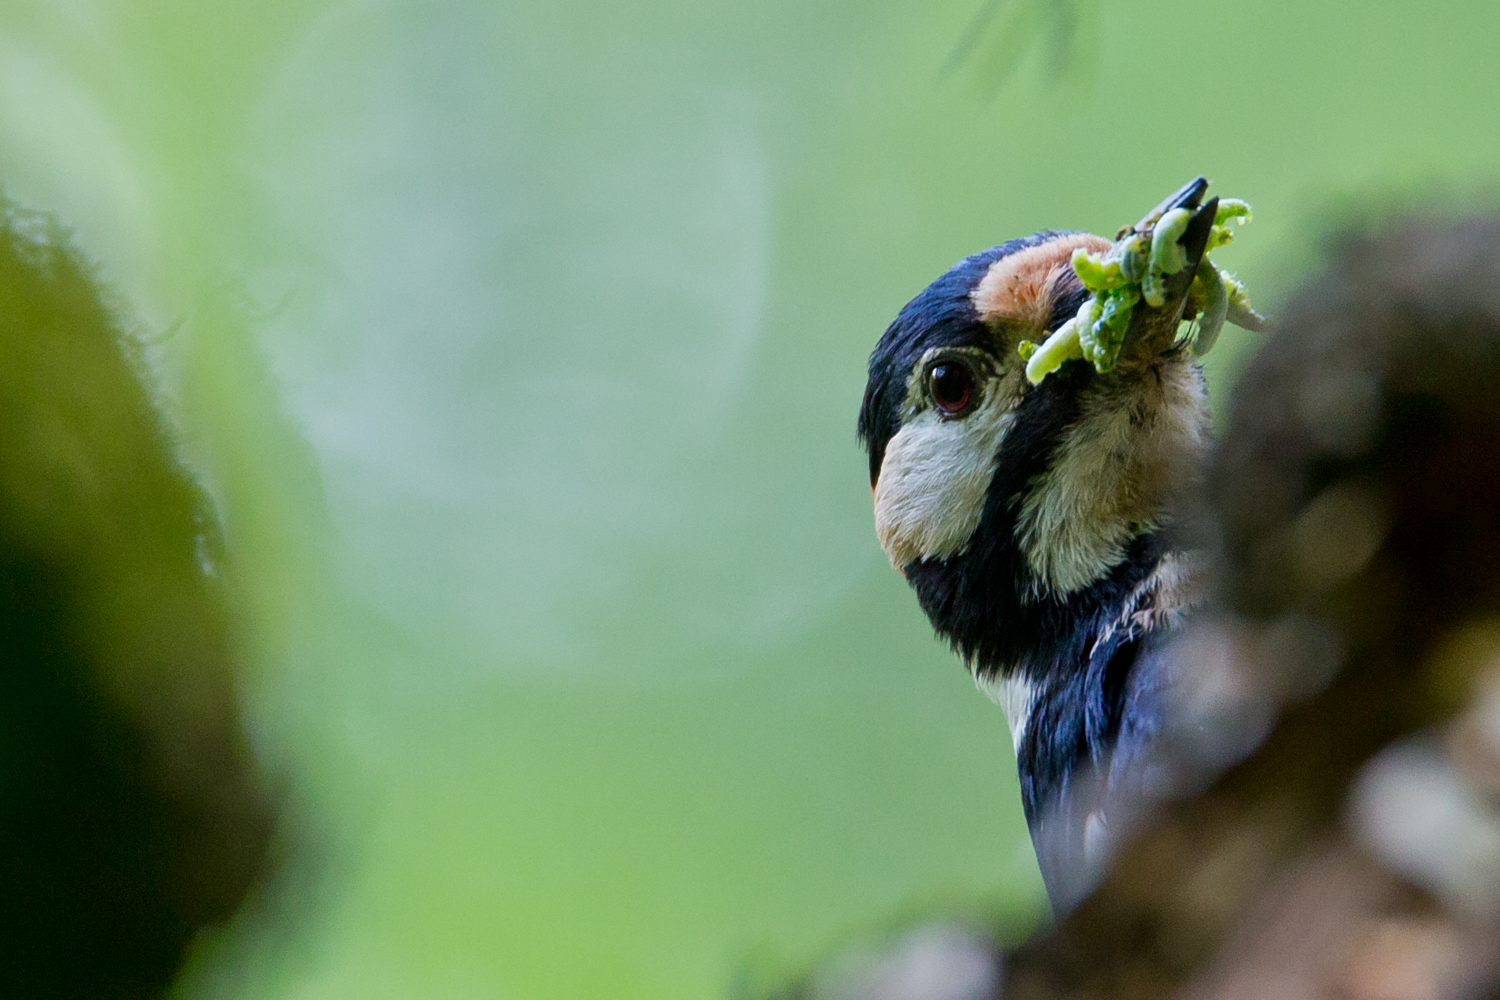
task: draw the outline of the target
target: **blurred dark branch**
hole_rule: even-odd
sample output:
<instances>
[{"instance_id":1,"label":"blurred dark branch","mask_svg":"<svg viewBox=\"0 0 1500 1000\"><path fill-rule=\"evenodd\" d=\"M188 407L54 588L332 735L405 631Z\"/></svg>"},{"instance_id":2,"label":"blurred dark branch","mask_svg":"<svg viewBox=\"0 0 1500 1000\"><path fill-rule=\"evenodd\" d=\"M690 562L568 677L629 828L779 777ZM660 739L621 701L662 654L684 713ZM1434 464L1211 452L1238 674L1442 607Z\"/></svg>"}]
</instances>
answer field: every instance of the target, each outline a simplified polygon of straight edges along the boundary
<instances>
[{"instance_id":1,"label":"blurred dark branch","mask_svg":"<svg viewBox=\"0 0 1500 1000\"><path fill-rule=\"evenodd\" d=\"M1450 224L1411 220L1341 241L1328 268L1293 299L1236 388L1230 424L1211 479L1222 544L1223 617L1200 624L1197 652L1185 665L1224 691L1224 715L1262 707L1281 716L1267 740L1200 794L1167 807L1117 858L1107 882L1055 932L1011 956L1008 998L1263 997L1353 998L1489 996L1500 984L1500 631L1500 394L1500 219Z\"/></svg>"}]
</instances>

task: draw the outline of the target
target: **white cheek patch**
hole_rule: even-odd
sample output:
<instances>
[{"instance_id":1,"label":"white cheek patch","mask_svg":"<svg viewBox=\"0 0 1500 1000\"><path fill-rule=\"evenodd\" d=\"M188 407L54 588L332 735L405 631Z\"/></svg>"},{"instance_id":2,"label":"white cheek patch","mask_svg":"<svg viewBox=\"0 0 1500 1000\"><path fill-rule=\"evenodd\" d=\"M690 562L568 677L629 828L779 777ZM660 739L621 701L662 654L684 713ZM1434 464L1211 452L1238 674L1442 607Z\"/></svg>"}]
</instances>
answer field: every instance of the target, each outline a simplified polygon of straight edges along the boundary
<instances>
[{"instance_id":1,"label":"white cheek patch","mask_svg":"<svg viewBox=\"0 0 1500 1000\"><path fill-rule=\"evenodd\" d=\"M1000 391L989 391L983 405L963 419L943 419L930 408L910 418L888 442L874 492L876 531L882 546L897 569L924 558L945 558L961 551L980 522L1000 443L1013 420L1013 412L1004 405Z\"/></svg>"}]
</instances>

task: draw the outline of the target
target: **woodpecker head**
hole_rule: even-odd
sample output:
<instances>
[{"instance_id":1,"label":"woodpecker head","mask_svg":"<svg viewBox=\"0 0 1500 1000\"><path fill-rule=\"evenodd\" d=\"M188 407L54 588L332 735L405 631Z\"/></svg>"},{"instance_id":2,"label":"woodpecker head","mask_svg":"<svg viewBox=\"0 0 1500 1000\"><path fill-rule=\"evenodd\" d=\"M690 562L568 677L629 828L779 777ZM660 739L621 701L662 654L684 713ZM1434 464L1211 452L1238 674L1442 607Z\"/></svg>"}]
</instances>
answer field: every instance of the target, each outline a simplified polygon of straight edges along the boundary
<instances>
[{"instance_id":1,"label":"woodpecker head","mask_svg":"<svg viewBox=\"0 0 1500 1000\"><path fill-rule=\"evenodd\" d=\"M1074 250L1104 251L1111 242L1088 233L1047 231L1003 244L960 261L904 307L872 353L858 431L868 450L877 535L888 557L914 589L930 621L964 659L983 688L1005 708L1015 744L1025 809L1053 900L1063 910L1085 890L1100 857L1094 847L1108 818L1098 800L1139 779L1138 763L1159 723L1157 694L1166 685L1160 640L1196 599L1194 562L1167 530L1183 490L1198 474L1207 438L1207 408L1202 374L1190 352L1174 345L1192 277L1203 253L1216 205L1198 206L1207 183L1199 179L1158 207L1196 210L1183 241L1189 266L1166 281L1166 304L1134 315L1114 369L1099 373L1087 360L1072 360L1034 386L1027 378L1018 343L1043 341L1078 311L1087 294L1070 263Z\"/></svg>"},{"instance_id":2,"label":"woodpecker head","mask_svg":"<svg viewBox=\"0 0 1500 1000\"><path fill-rule=\"evenodd\" d=\"M1016 424L1023 403L1032 393L1017 346L1024 339L1039 340L1074 314L1087 293L1068 264L1073 248L1104 249L1108 242L1086 233L1045 232L995 247L959 262L907 305L881 339L870 360L868 381L858 431L868 450L878 538L894 565L901 570L923 561L947 559L963 551L978 528L1002 443ZM1069 371L1066 380L1075 381L1079 372Z\"/></svg>"},{"instance_id":3,"label":"woodpecker head","mask_svg":"<svg viewBox=\"0 0 1500 1000\"><path fill-rule=\"evenodd\" d=\"M1201 373L1188 353L1180 350L1124 359L1115 371L1100 375L1085 361L1073 361L1035 387L1028 382L1017 346L1024 339L1040 341L1074 314L1087 294L1069 263L1074 249L1104 250L1110 241L1085 233L1049 231L998 246L959 262L907 305L881 338L872 356L858 431L869 453L877 535L889 558L916 590L930 618L981 677L1046 666L1028 662L1046 637L1031 630L1111 579L1128 563L1152 566L1165 551L1157 536L1169 517L1173 496L1198 465L1206 435L1206 407Z\"/></svg>"}]
</instances>

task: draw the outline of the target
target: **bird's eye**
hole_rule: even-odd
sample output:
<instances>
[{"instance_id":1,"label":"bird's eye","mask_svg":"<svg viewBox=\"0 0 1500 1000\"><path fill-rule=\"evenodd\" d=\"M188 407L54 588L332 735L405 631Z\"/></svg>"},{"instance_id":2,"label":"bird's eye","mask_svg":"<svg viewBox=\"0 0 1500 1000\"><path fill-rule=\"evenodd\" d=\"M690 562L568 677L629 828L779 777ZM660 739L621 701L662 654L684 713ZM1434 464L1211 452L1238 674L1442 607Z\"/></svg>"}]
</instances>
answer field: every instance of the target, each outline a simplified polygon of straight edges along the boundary
<instances>
[{"instance_id":1,"label":"bird's eye","mask_svg":"<svg viewBox=\"0 0 1500 1000\"><path fill-rule=\"evenodd\" d=\"M975 382L973 374L965 364L950 360L945 360L932 365L928 373L931 395L935 405L944 414L953 416L962 414L969 408L975 397Z\"/></svg>"}]
</instances>

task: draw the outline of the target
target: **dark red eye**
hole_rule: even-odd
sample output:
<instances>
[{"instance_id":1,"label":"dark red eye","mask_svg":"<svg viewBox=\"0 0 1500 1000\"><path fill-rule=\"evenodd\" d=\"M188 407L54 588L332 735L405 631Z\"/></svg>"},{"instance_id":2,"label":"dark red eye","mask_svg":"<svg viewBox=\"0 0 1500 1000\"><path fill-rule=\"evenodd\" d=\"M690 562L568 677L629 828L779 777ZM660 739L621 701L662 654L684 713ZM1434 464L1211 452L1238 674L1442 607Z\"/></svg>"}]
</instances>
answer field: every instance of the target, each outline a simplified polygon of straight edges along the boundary
<instances>
[{"instance_id":1,"label":"dark red eye","mask_svg":"<svg viewBox=\"0 0 1500 1000\"><path fill-rule=\"evenodd\" d=\"M937 408L945 414L953 415L961 413L968 408L974 397L975 387L972 372L963 364L952 361L945 361L933 365L928 372L932 398Z\"/></svg>"}]
</instances>

